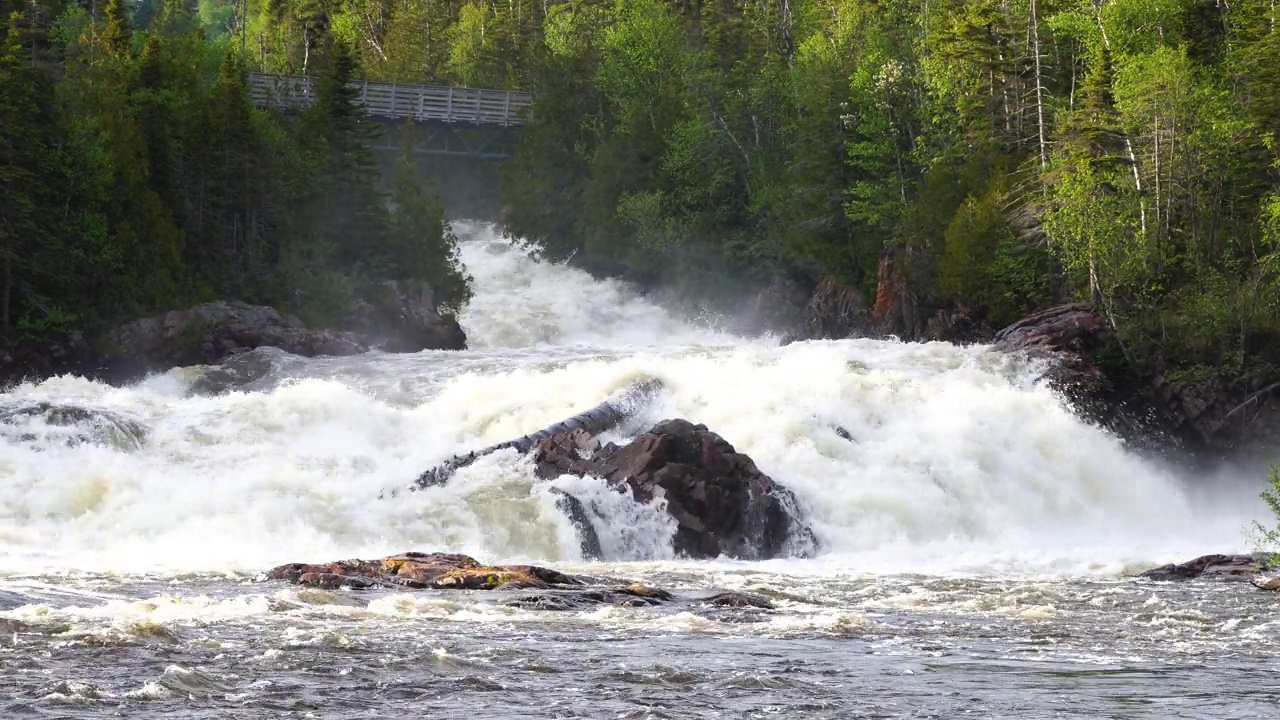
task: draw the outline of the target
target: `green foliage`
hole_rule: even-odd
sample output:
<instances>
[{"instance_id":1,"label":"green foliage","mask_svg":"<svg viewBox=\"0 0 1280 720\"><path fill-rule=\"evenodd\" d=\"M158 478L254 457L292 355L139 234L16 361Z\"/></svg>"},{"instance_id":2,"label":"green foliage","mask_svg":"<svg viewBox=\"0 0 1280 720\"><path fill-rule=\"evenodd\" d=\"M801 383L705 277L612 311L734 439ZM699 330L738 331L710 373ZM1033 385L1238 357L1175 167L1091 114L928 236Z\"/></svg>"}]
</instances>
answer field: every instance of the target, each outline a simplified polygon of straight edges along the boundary
<instances>
[{"instance_id":1,"label":"green foliage","mask_svg":"<svg viewBox=\"0 0 1280 720\"><path fill-rule=\"evenodd\" d=\"M18 320L16 328L19 342L26 341L39 341L51 338L63 339L70 335L80 323L81 318L59 307L55 306L40 314L30 311Z\"/></svg>"},{"instance_id":2,"label":"green foliage","mask_svg":"<svg viewBox=\"0 0 1280 720\"><path fill-rule=\"evenodd\" d=\"M647 285L678 284L705 297L781 279L811 286L833 274L871 298L887 250L921 321L941 306L966 305L998 325L1052 302L1093 301L1114 324L1118 355L1134 367L1165 372L1270 373L1280 362L1280 22L1270 3L1207 3L1182 0L946 0L793 0L787 3L692 4L645 0L465 0L265 0L250 7L243 56L225 34L234 4L219 0L146 2L130 19L121 0L108 0L96 20L74 6L61 14L37 0L38 17L8 17L0 81L0 261L6 329L38 308L58 307L90 324L227 294L295 309L310 318L336 318L358 292L388 278L430 284L444 309L457 309L469 294L443 214L405 155L394 171L378 167L368 149L377 132L354 107L349 81L361 78L527 89L537 104L501 177L508 229L547 256ZM253 109L243 77L250 68L316 77L317 104L298 119Z\"/></svg>"},{"instance_id":3,"label":"green foliage","mask_svg":"<svg viewBox=\"0 0 1280 720\"><path fill-rule=\"evenodd\" d=\"M347 317L356 304L357 297L349 278L335 271L314 267L307 267L289 274L288 281L294 292L290 309L306 324L313 327L332 327L340 325Z\"/></svg>"},{"instance_id":4,"label":"green foliage","mask_svg":"<svg viewBox=\"0 0 1280 720\"><path fill-rule=\"evenodd\" d=\"M465 273L458 256L457 241L450 228L438 199L430 193L418 176L412 153L412 133L406 132L390 196L393 207L389 230L389 245L386 252L386 259L390 267L382 274L393 279L426 284L432 289L438 309L455 315L471 297L470 279Z\"/></svg>"},{"instance_id":5,"label":"green foliage","mask_svg":"<svg viewBox=\"0 0 1280 720\"><path fill-rule=\"evenodd\" d=\"M470 296L466 278L459 272L455 246L437 202L419 185L384 188L369 148L374 132L353 102L356 98L346 85L361 74L356 52L328 32L334 8L325 3L270 4L261 10L274 24L284 53L319 71L316 106L299 118L268 114L252 106L245 77L248 59L223 40L209 40L201 25L224 23L230 4L203 2L199 18L187 1L169 0L138 9L146 29L133 31L126 4L111 0L96 23L79 7L57 16L37 4L39 25L17 14L0 26L0 293L0 327L7 341L43 342L83 329L89 337L104 326L222 296L285 307L318 324L341 324L363 289L390 278L430 284L443 307L455 309Z\"/></svg>"},{"instance_id":6,"label":"green foliage","mask_svg":"<svg viewBox=\"0 0 1280 720\"><path fill-rule=\"evenodd\" d=\"M1280 524L1274 525L1264 525L1258 521L1254 521L1255 541L1263 549L1268 550L1272 553L1271 564L1280 563ZM1280 522L1280 467L1273 467L1268 475L1267 482L1268 487L1262 491L1261 497L1276 520Z\"/></svg>"}]
</instances>

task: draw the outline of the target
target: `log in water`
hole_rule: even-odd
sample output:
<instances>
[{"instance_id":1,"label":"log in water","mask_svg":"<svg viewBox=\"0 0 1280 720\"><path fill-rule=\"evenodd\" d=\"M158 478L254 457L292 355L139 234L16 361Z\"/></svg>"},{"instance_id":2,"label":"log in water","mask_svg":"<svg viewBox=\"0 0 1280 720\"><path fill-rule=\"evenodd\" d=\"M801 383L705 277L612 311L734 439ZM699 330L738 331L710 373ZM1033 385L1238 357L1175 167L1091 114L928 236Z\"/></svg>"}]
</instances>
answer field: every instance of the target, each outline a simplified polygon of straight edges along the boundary
<instances>
[{"instance_id":1,"label":"log in water","mask_svg":"<svg viewBox=\"0 0 1280 720\"><path fill-rule=\"evenodd\" d=\"M528 452L540 441L558 434L581 430L593 435L612 429L644 407L663 386L659 379L649 379L635 384L601 404L533 433L475 451L455 456L444 463L420 475L415 482L416 489L443 485L456 471L473 463L480 458L503 449L513 448L522 453Z\"/></svg>"}]
</instances>

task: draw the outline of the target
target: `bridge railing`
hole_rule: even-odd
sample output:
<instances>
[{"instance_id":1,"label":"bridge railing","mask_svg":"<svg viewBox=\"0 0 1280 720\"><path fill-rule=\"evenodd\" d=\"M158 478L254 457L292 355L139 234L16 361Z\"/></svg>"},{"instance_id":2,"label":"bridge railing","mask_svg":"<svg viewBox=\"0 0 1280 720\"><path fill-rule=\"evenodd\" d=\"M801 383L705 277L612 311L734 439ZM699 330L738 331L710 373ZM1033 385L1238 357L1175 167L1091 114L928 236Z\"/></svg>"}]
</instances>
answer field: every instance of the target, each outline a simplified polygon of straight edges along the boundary
<instances>
[{"instance_id":1,"label":"bridge railing","mask_svg":"<svg viewBox=\"0 0 1280 720\"><path fill-rule=\"evenodd\" d=\"M501 90L357 81L349 86L360 91L359 101L368 115L393 120L412 120L416 122L435 122L508 127L521 125L533 102L531 93ZM310 77L249 73L250 93L256 105L275 109L296 110L310 106L315 101L314 82Z\"/></svg>"}]
</instances>

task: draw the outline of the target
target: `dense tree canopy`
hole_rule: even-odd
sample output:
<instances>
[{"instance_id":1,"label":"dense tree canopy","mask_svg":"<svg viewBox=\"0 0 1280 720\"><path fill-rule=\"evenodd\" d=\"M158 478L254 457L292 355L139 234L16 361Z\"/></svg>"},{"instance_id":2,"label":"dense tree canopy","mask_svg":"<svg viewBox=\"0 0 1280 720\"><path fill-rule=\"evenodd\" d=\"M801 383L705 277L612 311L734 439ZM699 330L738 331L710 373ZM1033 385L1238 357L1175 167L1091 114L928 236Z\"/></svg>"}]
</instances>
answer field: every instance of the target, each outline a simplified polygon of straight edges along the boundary
<instances>
[{"instance_id":1,"label":"dense tree canopy","mask_svg":"<svg viewBox=\"0 0 1280 720\"><path fill-rule=\"evenodd\" d=\"M331 316L361 280L403 270L466 298L438 206L404 168L381 174L368 154L366 130L343 85L349 78L515 88L536 92L537 104L501 187L511 233L534 240L543 254L646 284L683 283L707 293L783 279L808 287L831 275L872 299L881 267L891 267L923 311L963 305L998 325L1052 302L1087 299L1108 315L1129 364L1240 373L1269 371L1280 346L1277 280L1280 237L1280 6L1268 0L1234 3L1205 0L560 0L549 2L470 0L144 0L62 6L57 0L0 0L6 19L0 69L0 248L4 327L42 328L87 316L115 318L228 292ZM250 106L242 79L246 69L320 76L320 102L298 120L268 115Z\"/></svg>"},{"instance_id":2,"label":"dense tree canopy","mask_svg":"<svg viewBox=\"0 0 1280 720\"><path fill-rule=\"evenodd\" d=\"M318 76L319 103L301 116L272 115L252 106L245 81L246 57L225 24L235 18L231 7L171 0L151 5L114 0L89 6L0 0L4 15L0 61L0 328L9 342L49 337L75 329L95 330L107 324L219 297L273 304L319 322L339 321L366 284L392 278L433 284L444 307L458 307L467 293L439 205L424 201L415 177L401 178L395 190L384 188L368 142L373 131L353 103L346 83L360 72L348 40L327 30L310 39L310 70Z\"/></svg>"}]
</instances>

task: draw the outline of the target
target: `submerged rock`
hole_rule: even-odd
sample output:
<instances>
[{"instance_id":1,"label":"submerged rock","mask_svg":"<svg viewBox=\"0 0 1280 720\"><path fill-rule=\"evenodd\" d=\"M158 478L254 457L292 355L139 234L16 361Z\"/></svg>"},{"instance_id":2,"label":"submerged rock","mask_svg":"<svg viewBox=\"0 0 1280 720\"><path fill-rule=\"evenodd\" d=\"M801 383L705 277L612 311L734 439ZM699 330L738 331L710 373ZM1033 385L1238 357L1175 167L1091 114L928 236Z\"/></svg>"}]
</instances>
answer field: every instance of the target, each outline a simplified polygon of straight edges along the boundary
<instances>
[{"instance_id":1,"label":"submerged rock","mask_svg":"<svg viewBox=\"0 0 1280 720\"><path fill-rule=\"evenodd\" d=\"M1143 572L1140 577L1162 580L1182 580L1206 577L1213 578L1249 578L1269 568L1269 560L1266 554L1237 555L1213 554L1199 557L1185 563L1169 564Z\"/></svg>"},{"instance_id":2,"label":"submerged rock","mask_svg":"<svg viewBox=\"0 0 1280 720\"><path fill-rule=\"evenodd\" d=\"M1091 354L1101 348L1105 342L1108 330L1105 320L1085 304L1077 303L1054 307L1025 317L999 331L994 338L994 344L999 349L1012 352L1020 352L1050 361L1045 377L1055 386L1073 392L1087 392L1101 390L1107 383L1104 373L1091 359Z\"/></svg>"},{"instance_id":3,"label":"submerged rock","mask_svg":"<svg viewBox=\"0 0 1280 720\"><path fill-rule=\"evenodd\" d=\"M578 434L563 433L541 440L535 448L535 466L540 477L551 479L565 474L601 476L615 489L628 490L643 504L662 497L667 511L678 523L673 545L677 553L694 558L733 557L755 559L812 554L816 549L816 538L802 518L797 500L789 490L760 471L749 457L736 451L727 441L704 426L679 419L663 421L623 447L593 443Z\"/></svg>"}]
</instances>

